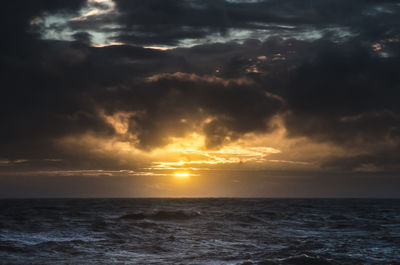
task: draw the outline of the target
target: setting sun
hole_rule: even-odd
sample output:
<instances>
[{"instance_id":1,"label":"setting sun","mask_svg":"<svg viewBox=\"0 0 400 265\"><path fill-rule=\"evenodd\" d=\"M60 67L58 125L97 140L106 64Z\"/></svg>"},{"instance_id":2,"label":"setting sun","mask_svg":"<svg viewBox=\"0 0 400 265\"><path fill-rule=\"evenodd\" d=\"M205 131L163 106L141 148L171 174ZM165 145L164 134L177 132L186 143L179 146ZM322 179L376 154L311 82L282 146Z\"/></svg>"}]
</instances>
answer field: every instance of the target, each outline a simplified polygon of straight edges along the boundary
<instances>
[{"instance_id":1,"label":"setting sun","mask_svg":"<svg viewBox=\"0 0 400 265\"><path fill-rule=\"evenodd\" d=\"M175 172L173 176L178 179L187 179L191 176L190 175L189 173L181 172L177 172L176 174Z\"/></svg>"}]
</instances>

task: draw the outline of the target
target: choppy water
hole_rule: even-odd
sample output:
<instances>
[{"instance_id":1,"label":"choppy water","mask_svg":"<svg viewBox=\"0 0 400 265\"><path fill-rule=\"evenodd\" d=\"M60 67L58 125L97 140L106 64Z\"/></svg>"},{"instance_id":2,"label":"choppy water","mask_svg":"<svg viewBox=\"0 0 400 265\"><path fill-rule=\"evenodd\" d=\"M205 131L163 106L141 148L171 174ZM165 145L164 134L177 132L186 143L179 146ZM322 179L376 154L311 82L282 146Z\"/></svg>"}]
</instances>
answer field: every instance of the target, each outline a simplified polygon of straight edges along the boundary
<instances>
[{"instance_id":1,"label":"choppy water","mask_svg":"<svg viewBox=\"0 0 400 265\"><path fill-rule=\"evenodd\" d=\"M0 264L262 264L266 265L281 264L400 264L400 200L265 199L39 199L37 200L0 200Z\"/></svg>"}]
</instances>

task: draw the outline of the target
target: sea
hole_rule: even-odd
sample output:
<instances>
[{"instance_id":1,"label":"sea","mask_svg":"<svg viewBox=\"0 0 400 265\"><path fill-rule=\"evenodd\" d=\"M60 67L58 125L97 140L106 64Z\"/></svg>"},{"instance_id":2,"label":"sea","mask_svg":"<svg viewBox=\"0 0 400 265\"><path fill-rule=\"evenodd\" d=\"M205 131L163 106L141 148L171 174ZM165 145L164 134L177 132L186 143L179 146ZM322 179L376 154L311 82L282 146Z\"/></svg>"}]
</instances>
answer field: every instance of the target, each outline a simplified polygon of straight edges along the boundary
<instances>
[{"instance_id":1,"label":"sea","mask_svg":"<svg viewBox=\"0 0 400 265\"><path fill-rule=\"evenodd\" d=\"M265 199L221 198L191 199L187 198L171 199L144 199L0 199L0 264L209 264L272 265L283 264L292 265L313 264L317 265L340 264L400 264L400 200L394 199Z\"/></svg>"}]
</instances>

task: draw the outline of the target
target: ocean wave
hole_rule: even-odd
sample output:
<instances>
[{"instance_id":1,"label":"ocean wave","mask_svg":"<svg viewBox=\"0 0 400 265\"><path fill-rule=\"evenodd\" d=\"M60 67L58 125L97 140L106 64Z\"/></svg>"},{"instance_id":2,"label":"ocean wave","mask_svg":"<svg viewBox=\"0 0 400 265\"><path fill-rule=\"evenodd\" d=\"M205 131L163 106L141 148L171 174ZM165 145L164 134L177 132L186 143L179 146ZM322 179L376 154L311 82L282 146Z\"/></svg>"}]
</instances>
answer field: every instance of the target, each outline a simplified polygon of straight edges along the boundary
<instances>
[{"instance_id":1,"label":"ocean wave","mask_svg":"<svg viewBox=\"0 0 400 265\"><path fill-rule=\"evenodd\" d=\"M333 265L338 263L333 263L333 261L329 261L329 260L318 257L312 257L304 254L302 255L294 256L283 259L280 260L279 264L286 265Z\"/></svg>"}]
</instances>

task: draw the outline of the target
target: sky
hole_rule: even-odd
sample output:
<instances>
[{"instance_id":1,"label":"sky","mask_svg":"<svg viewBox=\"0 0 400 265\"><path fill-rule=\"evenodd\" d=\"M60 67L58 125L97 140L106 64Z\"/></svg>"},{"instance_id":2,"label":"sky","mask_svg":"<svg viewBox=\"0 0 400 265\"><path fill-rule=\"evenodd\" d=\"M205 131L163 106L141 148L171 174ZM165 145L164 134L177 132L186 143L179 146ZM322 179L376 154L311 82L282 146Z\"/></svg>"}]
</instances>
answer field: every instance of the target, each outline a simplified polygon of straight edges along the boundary
<instances>
[{"instance_id":1,"label":"sky","mask_svg":"<svg viewBox=\"0 0 400 265\"><path fill-rule=\"evenodd\" d=\"M393 0L80 0L6 0L0 10L1 31L0 54L1 73L0 122L0 197L400 197L400 35L400 2Z\"/></svg>"}]
</instances>

